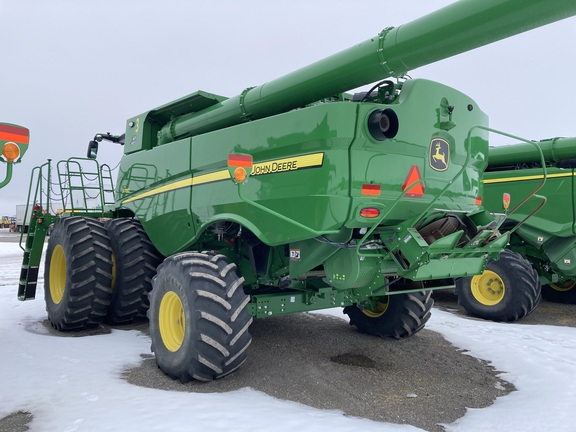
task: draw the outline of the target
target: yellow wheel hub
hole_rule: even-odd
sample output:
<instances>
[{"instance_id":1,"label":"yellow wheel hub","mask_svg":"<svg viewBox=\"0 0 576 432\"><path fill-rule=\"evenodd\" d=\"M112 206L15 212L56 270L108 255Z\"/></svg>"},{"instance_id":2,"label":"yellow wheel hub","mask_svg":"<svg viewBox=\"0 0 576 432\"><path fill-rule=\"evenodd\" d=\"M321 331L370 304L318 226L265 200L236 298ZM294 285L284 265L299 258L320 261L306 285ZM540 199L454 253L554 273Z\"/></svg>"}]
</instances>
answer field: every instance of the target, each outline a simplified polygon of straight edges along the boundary
<instances>
[{"instance_id":1,"label":"yellow wheel hub","mask_svg":"<svg viewBox=\"0 0 576 432\"><path fill-rule=\"evenodd\" d=\"M471 284L471 290L475 299L482 304L488 306L493 306L502 301L505 293L505 284L498 274L490 270L485 270L481 275L473 276Z\"/></svg>"},{"instance_id":2,"label":"yellow wheel hub","mask_svg":"<svg viewBox=\"0 0 576 432\"><path fill-rule=\"evenodd\" d=\"M556 291L562 292L566 292L572 290L576 285L576 280L568 280L563 283L559 284L550 284L550 287L554 289Z\"/></svg>"},{"instance_id":3,"label":"yellow wheel hub","mask_svg":"<svg viewBox=\"0 0 576 432\"><path fill-rule=\"evenodd\" d=\"M176 352L183 344L185 332L185 318L184 311L181 299L174 291L170 291L163 296L160 304L158 318L161 337L164 344L167 349L172 352Z\"/></svg>"},{"instance_id":4,"label":"yellow wheel hub","mask_svg":"<svg viewBox=\"0 0 576 432\"><path fill-rule=\"evenodd\" d=\"M114 293L116 286L117 269L115 257L114 253L112 253L112 289Z\"/></svg>"},{"instance_id":5,"label":"yellow wheel hub","mask_svg":"<svg viewBox=\"0 0 576 432\"><path fill-rule=\"evenodd\" d=\"M54 304L59 304L62 300L66 284L66 259L64 250L61 245L56 245L52 253L49 272L49 281L51 298Z\"/></svg>"},{"instance_id":6,"label":"yellow wheel hub","mask_svg":"<svg viewBox=\"0 0 576 432\"><path fill-rule=\"evenodd\" d=\"M362 311L365 315L371 318L376 318L380 317L385 314L389 304L389 301L387 297L386 300L382 301L378 301L377 300L375 309L371 310L371 309L364 308Z\"/></svg>"}]
</instances>

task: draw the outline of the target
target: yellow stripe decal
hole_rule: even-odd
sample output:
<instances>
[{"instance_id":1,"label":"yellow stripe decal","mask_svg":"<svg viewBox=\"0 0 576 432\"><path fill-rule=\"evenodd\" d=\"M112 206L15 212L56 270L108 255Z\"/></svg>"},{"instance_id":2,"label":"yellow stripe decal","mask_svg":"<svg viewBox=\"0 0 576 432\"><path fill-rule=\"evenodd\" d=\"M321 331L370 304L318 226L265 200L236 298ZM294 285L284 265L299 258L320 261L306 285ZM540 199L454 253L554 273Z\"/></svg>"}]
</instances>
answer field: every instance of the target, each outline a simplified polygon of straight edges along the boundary
<instances>
[{"instance_id":1,"label":"yellow stripe decal","mask_svg":"<svg viewBox=\"0 0 576 432\"><path fill-rule=\"evenodd\" d=\"M307 155L291 157L254 164L251 175L253 176L283 172L322 166L324 157L324 153L315 153ZM187 187L195 186L230 179L229 171L227 169L177 181L148 191L127 199L122 202L123 204L167 192Z\"/></svg>"},{"instance_id":2,"label":"yellow stripe decal","mask_svg":"<svg viewBox=\"0 0 576 432\"><path fill-rule=\"evenodd\" d=\"M230 178L230 174L228 170L223 170L215 172L208 174L206 174L190 179L190 185L193 186L218 181L225 180Z\"/></svg>"},{"instance_id":3,"label":"yellow stripe decal","mask_svg":"<svg viewBox=\"0 0 576 432\"><path fill-rule=\"evenodd\" d=\"M542 175L530 175L532 176L512 177L492 179L484 179L483 182L484 184L499 183L519 181L540 180L545 177ZM572 173L560 173L556 174L548 174L547 177L549 179L553 178L570 177L572 176Z\"/></svg>"},{"instance_id":4,"label":"yellow stripe decal","mask_svg":"<svg viewBox=\"0 0 576 432\"><path fill-rule=\"evenodd\" d=\"M131 202L137 200L145 198L162 193L190 186L192 185L192 178L188 178L172 183L168 184L158 188L153 189L144 193L140 194L125 200L122 202L123 204Z\"/></svg>"}]
</instances>

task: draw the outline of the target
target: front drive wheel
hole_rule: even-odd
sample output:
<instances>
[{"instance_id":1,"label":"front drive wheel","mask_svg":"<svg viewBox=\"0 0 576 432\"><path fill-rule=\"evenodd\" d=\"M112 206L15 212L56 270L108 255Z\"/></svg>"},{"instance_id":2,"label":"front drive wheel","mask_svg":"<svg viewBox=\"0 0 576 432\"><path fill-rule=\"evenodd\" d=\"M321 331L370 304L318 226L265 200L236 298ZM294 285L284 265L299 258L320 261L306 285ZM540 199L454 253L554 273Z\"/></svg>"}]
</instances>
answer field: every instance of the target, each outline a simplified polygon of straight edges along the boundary
<instances>
[{"instance_id":1,"label":"front drive wheel","mask_svg":"<svg viewBox=\"0 0 576 432\"><path fill-rule=\"evenodd\" d=\"M344 307L343 313L349 316L351 325L357 327L360 332L382 337L389 337L397 339L405 338L413 335L423 328L430 317L433 304L430 291L417 291L410 293L389 295L376 299L374 305L356 305ZM396 283L402 286L394 286L398 289L416 289L422 286L420 282L407 281Z\"/></svg>"},{"instance_id":2,"label":"front drive wheel","mask_svg":"<svg viewBox=\"0 0 576 432\"><path fill-rule=\"evenodd\" d=\"M45 300L49 321L56 330L80 330L98 325L106 317L112 290L112 253L110 243L105 229L98 220L79 217L70 217L62 220L55 225L49 240L46 254L45 273Z\"/></svg>"},{"instance_id":3,"label":"front drive wheel","mask_svg":"<svg viewBox=\"0 0 576 432\"><path fill-rule=\"evenodd\" d=\"M235 264L229 264L224 256L192 252L186 252L169 257L159 266L158 271L152 282L153 288L150 294L150 304L149 315L152 350L155 354L157 365L170 377L186 382L191 380L210 381L227 375L239 368L246 359L246 351L251 342L251 336L248 331L252 318L246 309L250 299L243 291L243 278L237 276Z\"/></svg>"},{"instance_id":4,"label":"front drive wheel","mask_svg":"<svg viewBox=\"0 0 576 432\"><path fill-rule=\"evenodd\" d=\"M554 283L547 285L542 286L542 296L545 300L558 303L567 304L576 304L576 280L568 280L562 283Z\"/></svg>"},{"instance_id":5,"label":"front drive wheel","mask_svg":"<svg viewBox=\"0 0 576 432\"><path fill-rule=\"evenodd\" d=\"M153 245L144 231L139 221L132 219L122 219L109 219L105 224L110 240L113 252L113 290L111 302L106 321L111 324L121 324L145 320L149 304L148 296L152 286L151 280L163 258Z\"/></svg>"},{"instance_id":6,"label":"front drive wheel","mask_svg":"<svg viewBox=\"0 0 576 432\"><path fill-rule=\"evenodd\" d=\"M537 272L528 261L518 254L505 249L500 255L500 259L490 261L481 275L456 279L456 294L458 298L458 302L466 311L469 315L488 320L507 322L516 321L526 316L534 310L541 300L541 288Z\"/></svg>"}]
</instances>

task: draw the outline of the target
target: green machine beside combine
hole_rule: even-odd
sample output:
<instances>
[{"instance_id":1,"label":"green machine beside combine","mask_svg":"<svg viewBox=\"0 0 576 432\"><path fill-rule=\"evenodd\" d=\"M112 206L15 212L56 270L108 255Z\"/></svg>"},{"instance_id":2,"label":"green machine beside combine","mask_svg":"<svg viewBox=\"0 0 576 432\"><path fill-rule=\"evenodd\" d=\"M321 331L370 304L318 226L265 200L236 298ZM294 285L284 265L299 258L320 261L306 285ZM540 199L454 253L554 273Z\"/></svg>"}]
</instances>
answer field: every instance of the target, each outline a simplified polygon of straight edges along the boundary
<instances>
[{"instance_id":1,"label":"green machine beside combine","mask_svg":"<svg viewBox=\"0 0 576 432\"><path fill-rule=\"evenodd\" d=\"M21 162L23 156L28 149L29 141L29 131L27 128L13 124L7 123L0 123L0 150L1 148L0 162L7 164L4 180L0 181L0 189L8 184L12 178L13 168L14 164Z\"/></svg>"},{"instance_id":2,"label":"green machine beside combine","mask_svg":"<svg viewBox=\"0 0 576 432\"><path fill-rule=\"evenodd\" d=\"M576 3L565 0L464 0L397 28L387 28L372 38L328 58L230 98L200 91L128 119L124 135L97 134L89 146L89 158L60 161L54 171L49 162L33 171L29 199L36 205L26 242L18 296L21 300L34 299L41 253L47 227L54 224L46 255L44 291L49 320L57 330L82 329L102 322L121 323L149 318L152 347L159 367L170 376L182 380L213 380L233 372L245 361L251 338L248 328L253 319L341 306L358 330L378 336L400 338L417 333L429 319L432 300L424 281L478 275L489 260L497 260L510 239L498 231L505 214L491 214L482 205L482 176L488 161L488 117L472 98L448 86L426 80L403 78L410 70L576 14ZM106 140L125 146L115 186L109 168L95 162L98 145ZM42 180L56 176L61 188L61 215L51 211L51 191ZM369 91L351 95L344 92L378 81Z\"/></svg>"},{"instance_id":3,"label":"green machine beside combine","mask_svg":"<svg viewBox=\"0 0 576 432\"><path fill-rule=\"evenodd\" d=\"M548 300L565 303L576 303L576 188L574 174L576 166L576 138L555 138L532 143L524 143L490 148L488 169L484 177L484 206L491 211L500 212L508 203L503 203L502 196L517 210L509 214L500 231L509 231L510 243L507 251L497 260L490 262L483 274L456 280L456 291L460 303L470 315L500 321L515 321L530 313L537 305L541 296ZM522 202L530 191L536 191L540 197Z\"/></svg>"}]
</instances>

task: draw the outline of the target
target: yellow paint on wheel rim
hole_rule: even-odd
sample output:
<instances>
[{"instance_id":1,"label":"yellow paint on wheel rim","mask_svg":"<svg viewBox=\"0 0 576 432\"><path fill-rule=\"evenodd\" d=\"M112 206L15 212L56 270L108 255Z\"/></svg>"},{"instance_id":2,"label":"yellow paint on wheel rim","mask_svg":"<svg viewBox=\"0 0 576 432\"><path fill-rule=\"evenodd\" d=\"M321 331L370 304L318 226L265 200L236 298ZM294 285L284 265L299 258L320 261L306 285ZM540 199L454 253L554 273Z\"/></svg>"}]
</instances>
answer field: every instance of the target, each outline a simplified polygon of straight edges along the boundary
<instances>
[{"instance_id":1,"label":"yellow paint on wheel rim","mask_svg":"<svg viewBox=\"0 0 576 432\"><path fill-rule=\"evenodd\" d=\"M372 310L370 309L364 308L362 311L365 315L371 318L376 318L380 317L385 314L389 304L389 300L387 297L385 301L377 301L376 304L376 308Z\"/></svg>"},{"instance_id":2,"label":"yellow paint on wheel rim","mask_svg":"<svg viewBox=\"0 0 576 432\"><path fill-rule=\"evenodd\" d=\"M174 291L170 291L163 296L160 304L158 317L160 333L162 340L166 348L171 352L175 352L183 345L185 330L185 317L182 302L179 296Z\"/></svg>"},{"instance_id":3,"label":"yellow paint on wheel rim","mask_svg":"<svg viewBox=\"0 0 576 432\"><path fill-rule=\"evenodd\" d=\"M54 304L59 304L62 300L66 284L66 259L64 250L61 245L56 245L53 251L51 258L49 273L50 295Z\"/></svg>"},{"instance_id":4,"label":"yellow paint on wheel rim","mask_svg":"<svg viewBox=\"0 0 576 432\"><path fill-rule=\"evenodd\" d=\"M576 285L576 280L568 280L563 283L559 284L550 284L550 287L556 291L562 292L566 292L572 290Z\"/></svg>"},{"instance_id":5,"label":"yellow paint on wheel rim","mask_svg":"<svg viewBox=\"0 0 576 432\"><path fill-rule=\"evenodd\" d=\"M482 274L473 277L471 283L471 290L475 299L482 304L488 306L493 306L502 301L505 293L505 284L498 274L490 270L485 270Z\"/></svg>"},{"instance_id":6,"label":"yellow paint on wheel rim","mask_svg":"<svg viewBox=\"0 0 576 432\"><path fill-rule=\"evenodd\" d=\"M114 253L113 252L111 257L112 259L112 284L111 284L113 292L114 292L116 287L117 267Z\"/></svg>"}]
</instances>

